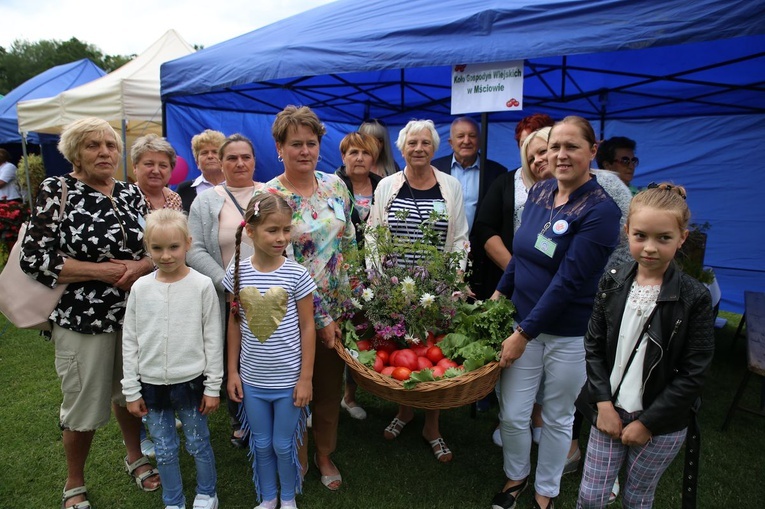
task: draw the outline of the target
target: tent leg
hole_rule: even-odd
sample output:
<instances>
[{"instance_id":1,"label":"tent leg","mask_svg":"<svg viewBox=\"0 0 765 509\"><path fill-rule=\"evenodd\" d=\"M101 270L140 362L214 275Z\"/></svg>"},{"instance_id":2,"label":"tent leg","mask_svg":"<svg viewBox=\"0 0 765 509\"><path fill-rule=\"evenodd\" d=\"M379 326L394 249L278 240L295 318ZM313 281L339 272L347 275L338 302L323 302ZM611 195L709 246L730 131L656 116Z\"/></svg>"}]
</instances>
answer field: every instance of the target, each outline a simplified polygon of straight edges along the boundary
<instances>
[{"instance_id":1,"label":"tent leg","mask_svg":"<svg viewBox=\"0 0 765 509\"><path fill-rule=\"evenodd\" d=\"M32 194L30 172L29 168L28 159L26 140L26 133L21 133L22 145L22 152L24 164L26 180L27 188L27 195L28 201L30 208L33 204L32 199Z\"/></svg>"},{"instance_id":2,"label":"tent leg","mask_svg":"<svg viewBox=\"0 0 765 509\"><path fill-rule=\"evenodd\" d=\"M128 164L127 155L127 141L126 137L127 125L127 119L122 119L121 127L121 131L123 146L123 180L128 183L128 173L127 162Z\"/></svg>"}]
</instances>

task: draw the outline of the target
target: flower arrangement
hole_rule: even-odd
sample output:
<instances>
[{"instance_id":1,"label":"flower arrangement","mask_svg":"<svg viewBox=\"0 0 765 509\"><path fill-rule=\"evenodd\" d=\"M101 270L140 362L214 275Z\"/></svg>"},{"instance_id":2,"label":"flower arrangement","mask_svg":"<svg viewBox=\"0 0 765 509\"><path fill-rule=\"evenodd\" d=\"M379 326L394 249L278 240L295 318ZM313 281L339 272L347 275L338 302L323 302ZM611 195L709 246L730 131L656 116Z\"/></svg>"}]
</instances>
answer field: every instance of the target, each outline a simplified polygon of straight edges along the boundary
<instances>
[{"instance_id":1,"label":"flower arrangement","mask_svg":"<svg viewBox=\"0 0 765 509\"><path fill-rule=\"evenodd\" d=\"M363 311L368 323L359 325L356 330L367 330L368 334L402 343L417 343L431 332L448 331L460 305L467 297L467 288L464 278L463 263L468 251L466 245L464 250L448 252L439 249L440 234L433 226L441 218L437 212L433 211L419 227L421 239L413 240L393 236L387 226L368 226L364 228L365 244L356 259L351 260L350 272L354 285L354 306ZM406 211L401 211L399 219L406 219Z\"/></svg>"},{"instance_id":2,"label":"flower arrangement","mask_svg":"<svg viewBox=\"0 0 765 509\"><path fill-rule=\"evenodd\" d=\"M0 265L4 265L11 248L16 241L22 224L25 222L29 215L29 210L23 203L16 201L10 201L0 200Z\"/></svg>"}]
</instances>

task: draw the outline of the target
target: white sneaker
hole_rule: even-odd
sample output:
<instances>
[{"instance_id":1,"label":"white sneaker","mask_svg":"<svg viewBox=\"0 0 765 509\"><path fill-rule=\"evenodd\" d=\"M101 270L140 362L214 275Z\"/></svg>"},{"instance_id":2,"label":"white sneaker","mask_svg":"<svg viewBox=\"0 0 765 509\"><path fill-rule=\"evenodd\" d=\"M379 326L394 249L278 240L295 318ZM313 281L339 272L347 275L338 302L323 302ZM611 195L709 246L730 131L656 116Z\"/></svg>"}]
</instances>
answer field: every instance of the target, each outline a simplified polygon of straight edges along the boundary
<instances>
[{"instance_id":1,"label":"white sneaker","mask_svg":"<svg viewBox=\"0 0 765 509\"><path fill-rule=\"evenodd\" d=\"M282 499L280 505L280 509L297 509L297 507L295 499L287 501L283 500Z\"/></svg>"},{"instance_id":2,"label":"white sneaker","mask_svg":"<svg viewBox=\"0 0 765 509\"><path fill-rule=\"evenodd\" d=\"M140 442L140 446L142 454L150 458L155 458L155 446L153 442L150 438L145 438Z\"/></svg>"},{"instance_id":3,"label":"white sneaker","mask_svg":"<svg viewBox=\"0 0 765 509\"><path fill-rule=\"evenodd\" d=\"M341 407L347 411L352 418L359 420L364 420L367 416L367 414L363 408L357 404L354 406L349 406L343 397L341 400Z\"/></svg>"},{"instance_id":4,"label":"white sneaker","mask_svg":"<svg viewBox=\"0 0 765 509\"><path fill-rule=\"evenodd\" d=\"M618 497L618 496L620 492L620 486L618 477L617 477L613 486L607 505L610 505L614 503Z\"/></svg>"},{"instance_id":5,"label":"white sneaker","mask_svg":"<svg viewBox=\"0 0 765 509\"><path fill-rule=\"evenodd\" d=\"M165 509L185 509L185 505L183 506L177 506L173 505L175 506L165 506Z\"/></svg>"},{"instance_id":6,"label":"white sneaker","mask_svg":"<svg viewBox=\"0 0 765 509\"><path fill-rule=\"evenodd\" d=\"M502 447L502 440L500 431L499 427L496 427L492 434L492 440L494 444L500 447Z\"/></svg>"},{"instance_id":7,"label":"white sneaker","mask_svg":"<svg viewBox=\"0 0 765 509\"><path fill-rule=\"evenodd\" d=\"M218 502L217 495L210 496L201 494L197 494L194 500L193 509L218 509Z\"/></svg>"}]
</instances>

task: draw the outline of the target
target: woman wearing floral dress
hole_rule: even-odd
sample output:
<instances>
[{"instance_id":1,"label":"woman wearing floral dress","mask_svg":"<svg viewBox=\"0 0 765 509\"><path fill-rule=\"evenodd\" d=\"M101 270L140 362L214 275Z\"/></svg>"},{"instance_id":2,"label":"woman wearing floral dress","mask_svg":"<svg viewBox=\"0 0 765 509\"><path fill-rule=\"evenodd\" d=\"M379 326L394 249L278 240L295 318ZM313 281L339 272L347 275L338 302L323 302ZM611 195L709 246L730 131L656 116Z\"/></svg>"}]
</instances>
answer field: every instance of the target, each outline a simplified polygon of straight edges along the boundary
<instances>
[{"instance_id":1,"label":"woman wearing floral dress","mask_svg":"<svg viewBox=\"0 0 765 509\"><path fill-rule=\"evenodd\" d=\"M315 358L313 384L313 408L312 427L317 452L314 460L320 472L322 484L332 491L339 489L342 483L340 472L330 458L336 447L344 363L334 349L334 342L342 339L338 321L348 315L352 307L347 291L349 284L344 256L351 250L355 250L355 230L351 220L351 201L345 184L336 176L317 171L321 139L326 130L314 112L306 107L287 106L275 119L272 131L280 161L284 163L284 173L266 183L266 190L283 195L294 211L290 246L286 249L288 256L307 268L318 288L314 296L315 322L318 341ZM303 468L307 470L307 452L304 441L300 451L300 458Z\"/></svg>"}]
</instances>

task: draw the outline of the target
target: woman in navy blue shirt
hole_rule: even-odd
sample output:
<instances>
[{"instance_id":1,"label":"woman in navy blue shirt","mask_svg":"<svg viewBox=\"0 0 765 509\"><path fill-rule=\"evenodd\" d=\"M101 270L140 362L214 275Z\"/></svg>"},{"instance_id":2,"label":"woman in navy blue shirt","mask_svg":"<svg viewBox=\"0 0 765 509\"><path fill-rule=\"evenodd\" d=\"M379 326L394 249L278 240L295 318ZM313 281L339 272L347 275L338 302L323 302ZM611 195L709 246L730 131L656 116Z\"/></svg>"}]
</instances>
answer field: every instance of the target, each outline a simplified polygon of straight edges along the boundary
<instances>
[{"instance_id":1,"label":"woman in navy blue shirt","mask_svg":"<svg viewBox=\"0 0 765 509\"><path fill-rule=\"evenodd\" d=\"M555 178L537 183L530 189L520 227L513 240L514 255L494 293L510 297L517 308L517 326L514 333L503 342L500 363L504 369L500 381L501 430L505 473L508 479L503 489L493 500L493 508L501 509L514 507L518 495L527 487L530 470L531 433L529 423L535 397L544 372L543 430L540 441L535 481L534 508L553 508L552 500L559 494L561 476L570 445L575 399L585 380L585 366L583 338L591 312L598 281L609 256L618 242L621 211L590 173L590 163L598 150L595 135L590 123L581 117L570 116L555 124L548 138L548 162Z\"/></svg>"}]
</instances>

